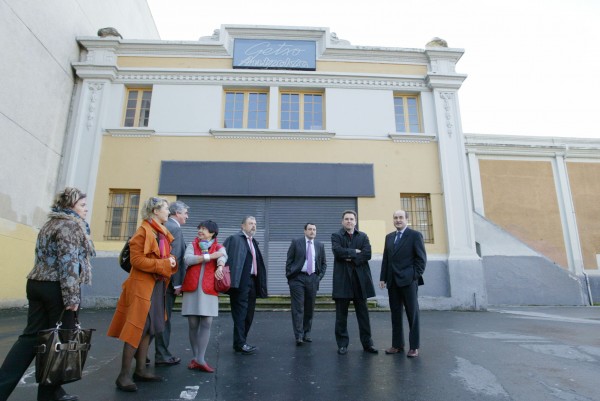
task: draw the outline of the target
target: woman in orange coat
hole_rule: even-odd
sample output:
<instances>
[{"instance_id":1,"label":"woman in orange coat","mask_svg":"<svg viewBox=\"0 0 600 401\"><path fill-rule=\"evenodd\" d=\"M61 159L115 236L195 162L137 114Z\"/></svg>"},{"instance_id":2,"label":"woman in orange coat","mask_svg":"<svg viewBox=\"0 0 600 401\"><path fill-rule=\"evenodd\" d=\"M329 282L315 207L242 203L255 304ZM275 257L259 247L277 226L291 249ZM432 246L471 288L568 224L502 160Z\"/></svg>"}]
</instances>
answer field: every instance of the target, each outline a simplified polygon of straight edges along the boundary
<instances>
[{"instance_id":1,"label":"woman in orange coat","mask_svg":"<svg viewBox=\"0 0 600 401\"><path fill-rule=\"evenodd\" d=\"M130 257L132 266L130 274L122 287L122 292L107 334L124 341L121 370L116 382L117 388L122 391L132 392L137 390L137 385L133 382L162 381L162 377L153 375L146 371L146 359L150 337L163 331L166 316L165 311L164 295L171 275L177 271L176 258L170 254L173 237L163 225L169 217L168 202L161 198L153 197L145 201L142 212L143 221L130 241ZM136 366L132 381L131 366L135 355Z\"/></svg>"}]
</instances>

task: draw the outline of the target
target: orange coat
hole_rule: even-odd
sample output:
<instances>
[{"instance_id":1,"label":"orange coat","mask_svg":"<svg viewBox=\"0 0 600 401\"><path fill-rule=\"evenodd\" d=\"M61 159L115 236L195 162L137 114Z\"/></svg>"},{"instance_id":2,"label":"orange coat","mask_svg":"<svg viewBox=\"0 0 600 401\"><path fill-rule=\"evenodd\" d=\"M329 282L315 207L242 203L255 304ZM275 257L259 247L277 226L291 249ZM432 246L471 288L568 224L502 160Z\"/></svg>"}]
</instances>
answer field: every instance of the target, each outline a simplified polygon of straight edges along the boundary
<instances>
[{"instance_id":1,"label":"orange coat","mask_svg":"<svg viewBox=\"0 0 600 401\"><path fill-rule=\"evenodd\" d=\"M156 235L148 222L143 221L130 241L130 256L132 267L130 274L122 286L122 292L118 301L115 313L106 335L118 338L136 348L139 346L151 303L151 297L155 283L155 274L170 278L172 274L176 272L177 268L171 269L169 259L161 259ZM167 239L170 244L173 240L173 236L167 231Z\"/></svg>"}]
</instances>

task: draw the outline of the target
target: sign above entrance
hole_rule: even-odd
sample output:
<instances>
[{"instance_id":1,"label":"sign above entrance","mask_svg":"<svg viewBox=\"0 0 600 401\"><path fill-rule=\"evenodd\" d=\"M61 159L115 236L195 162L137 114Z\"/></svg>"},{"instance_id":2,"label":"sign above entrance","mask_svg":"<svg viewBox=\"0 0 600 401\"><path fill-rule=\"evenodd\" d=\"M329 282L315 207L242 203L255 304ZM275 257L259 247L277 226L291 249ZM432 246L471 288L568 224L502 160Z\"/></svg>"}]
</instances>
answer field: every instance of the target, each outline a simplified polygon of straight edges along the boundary
<instances>
[{"instance_id":1,"label":"sign above entrance","mask_svg":"<svg viewBox=\"0 0 600 401\"><path fill-rule=\"evenodd\" d=\"M233 57L233 68L260 69L311 70L312 71L316 70L316 42L312 41L290 40L267 40L245 39L235 39Z\"/></svg>"}]
</instances>

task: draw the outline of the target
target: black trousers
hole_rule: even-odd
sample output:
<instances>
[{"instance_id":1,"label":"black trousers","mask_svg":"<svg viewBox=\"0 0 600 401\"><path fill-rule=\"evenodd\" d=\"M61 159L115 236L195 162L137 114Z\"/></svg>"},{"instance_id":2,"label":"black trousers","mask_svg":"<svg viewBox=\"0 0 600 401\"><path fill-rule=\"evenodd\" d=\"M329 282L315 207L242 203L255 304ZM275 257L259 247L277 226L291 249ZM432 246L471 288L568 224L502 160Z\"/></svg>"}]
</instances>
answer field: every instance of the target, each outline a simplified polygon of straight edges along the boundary
<instances>
[{"instance_id":1,"label":"black trousers","mask_svg":"<svg viewBox=\"0 0 600 401\"><path fill-rule=\"evenodd\" d=\"M392 323L392 347L397 348L404 348L403 319L403 309L405 309L409 328L409 343L410 349L418 349L420 345L419 316L418 291L418 285L417 281L413 281L410 285L401 287L394 285L388 287L388 291Z\"/></svg>"},{"instance_id":2,"label":"black trousers","mask_svg":"<svg viewBox=\"0 0 600 401\"><path fill-rule=\"evenodd\" d=\"M230 297L231 313L234 325L233 334L233 348L239 348L246 344L246 340L252 324L254 315L257 295L256 289L257 287L256 276L250 276L249 272L244 271L243 274L249 273L247 277L241 281L239 288L231 288L228 293Z\"/></svg>"},{"instance_id":3,"label":"black trousers","mask_svg":"<svg viewBox=\"0 0 600 401\"><path fill-rule=\"evenodd\" d=\"M27 297L29 302L27 322L26 327L8 353L0 369L0 401L5 401L13 391L21 378L35 357L36 353L34 348L37 344L37 335L38 331L54 327L64 309L61 290L59 282L52 282L28 280L26 288ZM37 401L51 400L65 394L61 386L47 386L39 385ZM75 328L75 315L73 311L65 311L62 318L62 328Z\"/></svg>"},{"instance_id":4,"label":"black trousers","mask_svg":"<svg viewBox=\"0 0 600 401\"><path fill-rule=\"evenodd\" d=\"M165 306L167 317L164 326L164 332L155 334L155 362L163 362L168 361L173 357L168 348L170 343L171 325L171 318L176 296L171 283L170 282L165 295Z\"/></svg>"},{"instance_id":5,"label":"black trousers","mask_svg":"<svg viewBox=\"0 0 600 401\"><path fill-rule=\"evenodd\" d=\"M353 301L359 328L360 341L364 349L373 345L371 334L370 321L367 304L367 300L362 297L361 293L360 284L356 272L353 272L353 291L354 297L351 299L343 298L335 299L336 309L335 336L338 347L348 347L349 343L349 337L347 327L347 320L350 301Z\"/></svg>"},{"instance_id":6,"label":"black trousers","mask_svg":"<svg viewBox=\"0 0 600 401\"><path fill-rule=\"evenodd\" d=\"M304 337L310 334L311 330L316 297L319 285L319 278L317 274L308 275L304 273L300 273L288 282L290 290L291 302L291 309L293 329L296 340L300 340Z\"/></svg>"}]
</instances>

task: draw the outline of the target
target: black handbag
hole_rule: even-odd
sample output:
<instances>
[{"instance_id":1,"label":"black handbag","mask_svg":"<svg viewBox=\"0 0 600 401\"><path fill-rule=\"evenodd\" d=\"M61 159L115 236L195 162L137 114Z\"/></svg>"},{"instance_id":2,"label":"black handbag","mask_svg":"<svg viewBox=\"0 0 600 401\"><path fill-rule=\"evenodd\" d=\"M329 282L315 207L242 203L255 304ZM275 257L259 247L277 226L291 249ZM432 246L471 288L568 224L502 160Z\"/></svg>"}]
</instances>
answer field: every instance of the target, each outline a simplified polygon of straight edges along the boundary
<instances>
[{"instance_id":1,"label":"black handbag","mask_svg":"<svg viewBox=\"0 0 600 401\"><path fill-rule=\"evenodd\" d=\"M36 358L36 382L45 385L57 385L76 381L82 379L82 373L88 352L91 346L91 340L92 332L96 329L82 329L78 321L77 312L75 312L75 319L76 327L73 329L61 329L62 321L63 311L55 328L39 331L37 335Z\"/></svg>"}]
</instances>

